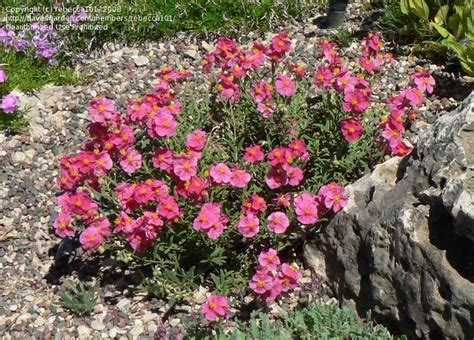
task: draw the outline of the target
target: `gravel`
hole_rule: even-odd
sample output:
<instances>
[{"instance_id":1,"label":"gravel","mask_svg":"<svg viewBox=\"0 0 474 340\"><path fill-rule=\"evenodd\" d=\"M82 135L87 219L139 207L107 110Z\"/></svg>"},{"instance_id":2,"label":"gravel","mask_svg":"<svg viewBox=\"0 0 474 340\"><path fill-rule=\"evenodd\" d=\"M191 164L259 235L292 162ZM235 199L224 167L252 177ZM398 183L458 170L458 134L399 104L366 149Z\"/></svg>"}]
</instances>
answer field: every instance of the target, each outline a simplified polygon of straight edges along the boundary
<instances>
[{"instance_id":1,"label":"gravel","mask_svg":"<svg viewBox=\"0 0 474 340\"><path fill-rule=\"evenodd\" d=\"M122 109L131 98L149 91L155 82L154 72L164 65L176 65L192 71L200 71L202 55L213 49L213 44L190 37L181 37L131 48L111 44L76 66L76 72L91 76L87 82L71 86L47 86L30 96L19 93L22 105L30 108L27 114L30 126L22 133L14 136L0 133L0 212L0 326L3 339L18 338L66 338L75 337L80 339L101 338L153 338L163 321L163 316L169 307L165 302L140 296L126 297L112 285L103 285L94 278L89 282L99 293L101 303L90 317L74 317L58 305L60 293L72 281L77 280L77 272L61 277L52 271L53 257L52 249L59 241L51 232L52 222L57 213L55 179L59 172L59 160L62 154L76 152L86 138L87 107L90 100L99 95L113 97ZM430 98L421 111L424 119L414 124L413 133L428 126L441 114L457 104L462 96L451 95L453 84L459 85L460 80L436 65L428 65L433 73L444 80L436 96ZM326 33L320 31L311 18L303 24L288 27L296 47L295 54L301 56L308 64L315 63L314 42ZM419 64L423 65L424 61L409 57L401 57L382 78L382 84L387 88L393 84L403 86L401 80ZM209 293L202 287L193 295L193 303L177 308L180 312L169 319L168 324L178 326L183 315L197 312ZM268 310L275 314L282 314L296 306L301 289L278 303L273 303ZM356 31L360 22L360 4L350 4L351 18L343 29ZM343 51L348 56L354 53L356 46L352 44ZM249 41L256 38L257 34L249 34L244 40ZM310 281L310 273L305 271L305 279ZM473 84L462 80L468 89Z\"/></svg>"}]
</instances>

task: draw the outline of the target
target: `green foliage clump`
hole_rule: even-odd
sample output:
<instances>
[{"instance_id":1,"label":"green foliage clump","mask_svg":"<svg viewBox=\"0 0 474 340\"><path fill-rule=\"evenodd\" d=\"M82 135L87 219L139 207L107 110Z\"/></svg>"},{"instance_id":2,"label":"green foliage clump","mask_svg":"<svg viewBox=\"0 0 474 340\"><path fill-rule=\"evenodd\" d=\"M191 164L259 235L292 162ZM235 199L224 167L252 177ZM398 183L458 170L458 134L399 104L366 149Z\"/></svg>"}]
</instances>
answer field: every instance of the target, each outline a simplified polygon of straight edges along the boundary
<instances>
[{"instance_id":1,"label":"green foliage clump","mask_svg":"<svg viewBox=\"0 0 474 340\"><path fill-rule=\"evenodd\" d=\"M474 75L474 4L473 0L457 0L453 1L445 0L438 1L430 0L397 0L389 1L384 14L377 24L384 33L391 35L395 34L395 38L403 43L411 42L420 43L427 48L426 54L434 56L445 56L452 52L456 54L463 69L468 75Z\"/></svg>"},{"instance_id":2,"label":"green foliage clump","mask_svg":"<svg viewBox=\"0 0 474 340\"><path fill-rule=\"evenodd\" d=\"M277 339L281 340L292 339L369 339L395 339L385 327L375 324L368 315L366 322L361 322L358 318L355 312L347 308L340 308L336 305L324 305L316 303L290 314L279 320L270 321L268 315L260 311L252 314L251 319L247 322L239 322L236 328L231 331L225 331L223 326L215 330L216 336L210 334L212 330L201 326L196 326L188 329L185 339L217 339L242 340L249 339L258 340Z\"/></svg>"},{"instance_id":3,"label":"green foliage clump","mask_svg":"<svg viewBox=\"0 0 474 340\"><path fill-rule=\"evenodd\" d=\"M69 292L65 292L61 297L59 304L64 308L69 310L74 314L80 316L86 315L90 315L95 307L99 302L96 294L91 288L87 287L81 282L75 287L71 287Z\"/></svg>"}]
</instances>

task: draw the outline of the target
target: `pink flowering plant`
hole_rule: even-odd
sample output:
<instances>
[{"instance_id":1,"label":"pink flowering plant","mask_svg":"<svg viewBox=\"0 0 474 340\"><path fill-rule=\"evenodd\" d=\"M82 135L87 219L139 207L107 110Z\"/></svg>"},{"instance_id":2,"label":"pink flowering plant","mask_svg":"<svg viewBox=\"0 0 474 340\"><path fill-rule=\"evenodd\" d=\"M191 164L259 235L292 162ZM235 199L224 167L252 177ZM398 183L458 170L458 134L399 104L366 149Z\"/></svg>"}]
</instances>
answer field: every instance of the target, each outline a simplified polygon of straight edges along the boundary
<instances>
[{"instance_id":1,"label":"pink flowering plant","mask_svg":"<svg viewBox=\"0 0 474 340\"><path fill-rule=\"evenodd\" d=\"M286 33L279 33L266 44L258 41L246 48L227 38L219 38L214 50L204 57L202 75L167 67L157 72L157 80L154 90L122 107L110 99L99 97L90 102L89 139L78 154L63 157L58 185L63 191L58 200L60 211L54 223L54 231L60 237L75 237L84 250L105 252L145 275L141 285L150 292L171 298L185 297L197 285L207 285L214 293L203 307L203 313L209 321L228 316L229 306L226 296L251 289L262 302L274 300L297 286L303 269L296 264L298 247L307 235L318 233L329 218L343 209L348 199L343 186L358 177L385 154L404 156L413 148L404 138L405 127L410 123L410 113L423 103L425 93L432 92L433 78L423 69L411 76L412 86L382 101L376 94L378 76L394 59L384 52L381 37L372 33L363 41L357 66L350 68L347 59L332 42L324 41L316 48L321 61L315 66L291 56L294 48Z\"/></svg>"}]
</instances>

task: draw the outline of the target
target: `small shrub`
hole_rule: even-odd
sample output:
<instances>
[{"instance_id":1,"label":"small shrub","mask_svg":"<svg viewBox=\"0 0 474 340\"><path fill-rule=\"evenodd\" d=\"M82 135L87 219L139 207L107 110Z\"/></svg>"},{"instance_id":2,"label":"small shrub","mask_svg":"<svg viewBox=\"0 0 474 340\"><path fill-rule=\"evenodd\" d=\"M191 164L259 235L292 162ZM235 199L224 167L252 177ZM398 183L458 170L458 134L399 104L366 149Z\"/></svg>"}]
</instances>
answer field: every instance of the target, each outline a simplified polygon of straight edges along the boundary
<instances>
[{"instance_id":1,"label":"small shrub","mask_svg":"<svg viewBox=\"0 0 474 340\"><path fill-rule=\"evenodd\" d=\"M61 211L53 226L58 237L76 237L86 251L106 250L114 257L145 273L141 288L171 300L185 298L199 285L204 285L223 295L246 293L250 287L263 301L269 301L296 287L301 276L300 268L295 264L295 245L318 231L325 222L344 207L347 201L343 186L358 177L385 153L401 156L410 153L411 147L403 138L404 127L410 122L409 113L423 103L425 92L432 93L434 80L425 70L412 75L416 87L410 87L391 97L387 104L378 102L370 85L378 80L377 74L391 62L391 56L383 53L381 37L374 33L365 39L357 67L349 70L335 43L321 41L319 49L321 64L305 65L290 56L291 44L287 33L279 33L266 45L256 41L249 51L228 38L219 38L215 51L205 56L203 74L198 73L193 77L188 71L165 68L157 73L158 81L154 92L132 100L122 114L111 99L98 98L91 101L89 130L91 138L77 155L65 156L61 161L61 175L57 183L64 192L58 199Z\"/></svg>"},{"instance_id":2,"label":"small shrub","mask_svg":"<svg viewBox=\"0 0 474 340\"><path fill-rule=\"evenodd\" d=\"M64 293L61 297L59 303L63 308L67 309L76 315L80 316L87 315L91 314L94 308L99 302L96 293L92 289L87 287L81 282L75 287L71 287L69 291Z\"/></svg>"}]
</instances>

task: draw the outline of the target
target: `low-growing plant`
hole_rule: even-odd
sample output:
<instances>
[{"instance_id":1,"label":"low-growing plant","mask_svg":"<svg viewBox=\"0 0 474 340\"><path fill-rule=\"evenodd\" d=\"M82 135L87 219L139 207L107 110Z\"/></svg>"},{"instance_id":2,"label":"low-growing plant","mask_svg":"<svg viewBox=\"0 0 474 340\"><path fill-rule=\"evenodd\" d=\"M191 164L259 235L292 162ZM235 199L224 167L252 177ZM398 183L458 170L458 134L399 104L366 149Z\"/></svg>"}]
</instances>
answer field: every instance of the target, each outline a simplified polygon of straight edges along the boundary
<instances>
[{"instance_id":1,"label":"low-growing plant","mask_svg":"<svg viewBox=\"0 0 474 340\"><path fill-rule=\"evenodd\" d=\"M99 302L98 298L95 292L91 288L86 286L81 282L79 282L76 287L72 286L70 287L69 291L64 292L60 299L59 303L62 307L67 309L77 316L89 315L92 313L94 308Z\"/></svg>"},{"instance_id":2,"label":"low-growing plant","mask_svg":"<svg viewBox=\"0 0 474 340\"><path fill-rule=\"evenodd\" d=\"M55 233L61 237L75 237L86 251L107 250L111 255L144 273L143 289L171 300L187 297L198 284L208 286L215 292L204 306L208 319L225 317L229 309L224 295L245 294L250 288L261 300L270 301L296 287L302 275L301 268L294 262L297 258L295 246L308 236L320 232L320 227L348 203L343 186L359 176L387 153L402 156L410 153L411 147L402 135L411 118L411 112L424 102L425 93L432 93L434 80L428 72L420 71L411 76L415 85L393 95L385 104L371 94L383 67L389 67L393 57L384 53L381 38L378 34L369 34L361 48L359 66L351 70L333 42L321 41L319 48L320 64L307 66L291 56L292 45L286 33L279 33L266 45L258 41L248 49L227 38L219 38L213 51L205 56L202 75L166 67L157 73L158 80L154 92L131 100L124 113L120 113L112 99L96 98L90 102L91 123L88 128L91 138L77 155L65 156L61 161L61 175L57 183L64 192L58 199L61 211L54 223Z\"/></svg>"},{"instance_id":3,"label":"low-growing plant","mask_svg":"<svg viewBox=\"0 0 474 340\"><path fill-rule=\"evenodd\" d=\"M231 330L219 323L215 328L204 327L200 324L191 325L186 331L185 339L223 339L238 340L251 339L256 340L279 339L283 340L300 339L395 339L388 330L382 326L374 324L369 314L365 321L361 322L355 312L345 307L340 309L336 304L328 305L314 303L307 307L289 314L280 319L270 320L268 314L261 311L254 312L248 322L238 322ZM216 335L210 334L213 330ZM399 338L406 339L406 337Z\"/></svg>"},{"instance_id":4,"label":"low-growing plant","mask_svg":"<svg viewBox=\"0 0 474 340\"><path fill-rule=\"evenodd\" d=\"M474 27L473 23L474 11L474 2L470 0L464 1L460 0L456 1L410 0L388 1L386 11L378 23L379 28L390 34L395 33L395 38L402 42L413 42L421 44L425 49L426 55L434 54L439 57L448 56L450 51L455 53L464 71L470 75L474 75Z\"/></svg>"}]
</instances>

